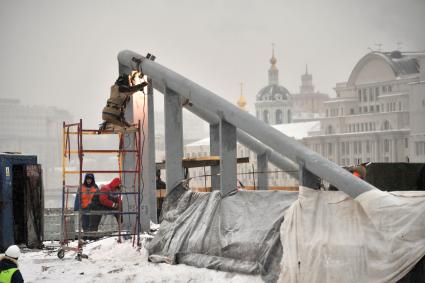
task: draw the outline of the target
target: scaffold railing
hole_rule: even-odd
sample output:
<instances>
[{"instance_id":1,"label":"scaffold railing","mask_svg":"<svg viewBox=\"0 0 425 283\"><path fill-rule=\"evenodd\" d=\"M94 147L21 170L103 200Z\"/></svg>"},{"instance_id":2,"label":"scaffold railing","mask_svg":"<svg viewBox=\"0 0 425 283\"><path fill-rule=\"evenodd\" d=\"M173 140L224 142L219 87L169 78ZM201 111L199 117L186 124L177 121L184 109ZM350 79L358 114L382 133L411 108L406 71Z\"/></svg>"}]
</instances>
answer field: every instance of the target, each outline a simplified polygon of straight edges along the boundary
<instances>
[{"instance_id":1,"label":"scaffold railing","mask_svg":"<svg viewBox=\"0 0 425 283\"><path fill-rule=\"evenodd\" d=\"M78 261L87 256L83 255L83 245L85 240L98 238L106 236L118 236L118 242L121 242L121 237L132 238L134 245L140 246L140 208L141 186L140 180L141 170L141 142L140 121L128 131L124 129L121 131L83 129L82 118L79 123L63 124L62 171L62 200L61 223L61 238L60 243L61 247L58 253L58 258L63 258L66 251L72 251L76 252ZM132 196L135 202L132 211L129 204L126 211L121 204L116 210L102 209L102 205L95 209L82 209L82 203L81 190L83 183L83 175L88 173L97 174L118 174L122 181L123 174L132 174L134 178L133 186L129 188L124 187L116 194L119 199L126 195L127 199ZM85 154L97 156L101 154L117 154L118 170L102 170L85 168L84 163L84 158ZM85 149L83 145L83 135L99 136L104 135L117 135L119 140L119 149ZM117 221L116 229L103 230L101 231L89 229L85 232L82 226L82 220L83 216L96 216L104 219L109 215L114 215ZM134 154L135 158L134 170L124 170L122 165L125 154ZM134 222L131 229L122 230L123 215L133 216ZM124 143L123 139L125 134L129 134L134 135L134 142L131 148L124 148ZM74 211L74 207L70 207L69 203L71 195L76 197L78 202L78 209ZM70 241L78 238L78 243L76 247L69 247ZM75 177L72 184L68 179L68 175L78 176L78 185ZM84 192L84 194L95 194L100 195L104 193L98 191L96 192ZM76 136L76 142L73 149L71 141ZM79 168L72 168L71 162L76 160L74 166ZM77 225L74 224L76 219Z\"/></svg>"}]
</instances>

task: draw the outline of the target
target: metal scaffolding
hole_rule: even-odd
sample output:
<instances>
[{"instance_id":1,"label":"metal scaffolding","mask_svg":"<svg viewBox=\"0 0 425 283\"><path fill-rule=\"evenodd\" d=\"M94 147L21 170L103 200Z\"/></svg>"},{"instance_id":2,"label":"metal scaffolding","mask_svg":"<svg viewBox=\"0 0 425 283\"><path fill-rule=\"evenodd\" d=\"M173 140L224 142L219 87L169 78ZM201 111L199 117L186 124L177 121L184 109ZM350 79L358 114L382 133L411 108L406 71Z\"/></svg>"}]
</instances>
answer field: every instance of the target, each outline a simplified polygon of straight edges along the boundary
<instances>
[{"instance_id":1,"label":"metal scaffolding","mask_svg":"<svg viewBox=\"0 0 425 283\"><path fill-rule=\"evenodd\" d=\"M118 242L121 242L121 237L133 237L133 245L140 246L140 219L141 185L140 177L141 173L141 128L140 121L129 131L94 130L88 129L83 129L82 118L78 123L67 124L63 122L62 181L62 185L61 239L60 243L61 247L58 253L58 258L63 258L66 251L73 251L77 253L77 260L84 258L83 251L83 246L84 240L106 236L118 236ZM82 201L81 194L81 190L83 182L83 174L87 173L100 174L118 174L122 180L123 174L130 174L134 176L134 185L131 187L123 187L119 193L119 197L126 196L133 196L135 203L133 211L128 205L128 210L124 210L121 204L117 210L83 210L81 205ZM83 231L82 224L82 219L83 215L102 215L100 216L115 215L117 218L117 230L103 231ZM106 154L117 154L118 170L90 170L84 167L84 156L87 154L93 155ZM97 136L106 135L118 135L119 141L119 149L85 149L83 145L83 136L87 135ZM134 154L135 158L134 170L123 169L123 161L125 154ZM76 211L68 205L69 199L69 195L79 195L79 209ZM122 230L122 220L124 215L133 216L133 221L131 229ZM133 135L134 140L133 147L129 149L124 149L124 135ZM78 242L77 247L69 247L70 240L75 239L75 225L71 219L77 217L77 236ZM78 170L71 170L70 165L72 155L77 157ZM67 175L78 175L78 184L67 182ZM76 148L71 148L71 137L77 136L76 143ZM96 194L102 194L98 192Z\"/></svg>"}]
</instances>

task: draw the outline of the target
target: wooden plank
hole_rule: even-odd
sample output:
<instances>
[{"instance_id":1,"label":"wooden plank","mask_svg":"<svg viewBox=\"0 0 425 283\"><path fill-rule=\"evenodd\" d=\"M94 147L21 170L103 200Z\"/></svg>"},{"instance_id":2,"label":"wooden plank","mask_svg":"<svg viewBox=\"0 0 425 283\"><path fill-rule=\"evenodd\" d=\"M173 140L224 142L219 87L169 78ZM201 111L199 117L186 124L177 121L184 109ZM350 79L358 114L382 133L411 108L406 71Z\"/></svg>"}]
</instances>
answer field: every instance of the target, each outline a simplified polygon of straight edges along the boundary
<instances>
[{"instance_id":1,"label":"wooden plank","mask_svg":"<svg viewBox=\"0 0 425 283\"><path fill-rule=\"evenodd\" d=\"M220 163L220 157L218 156L205 156L207 157L189 158L184 158L182 161L182 166L185 168L194 168L199 167L214 166L218 166ZM249 157L239 157L241 158L237 158L237 163L249 163ZM156 168L159 169L165 169L165 161L157 163L156 164Z\"/></svg>"}]
</instances>

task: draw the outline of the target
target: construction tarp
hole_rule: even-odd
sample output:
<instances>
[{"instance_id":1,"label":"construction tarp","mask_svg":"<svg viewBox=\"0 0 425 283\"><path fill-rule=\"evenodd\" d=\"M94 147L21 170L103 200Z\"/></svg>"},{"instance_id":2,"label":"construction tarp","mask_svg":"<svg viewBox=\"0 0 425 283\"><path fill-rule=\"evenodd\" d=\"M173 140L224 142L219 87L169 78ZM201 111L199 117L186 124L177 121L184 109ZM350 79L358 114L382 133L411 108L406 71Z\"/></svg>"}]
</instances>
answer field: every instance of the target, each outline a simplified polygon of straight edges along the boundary
<instances>
[{"instance_id":1,"label":"construction tarp","mask_svg":"<svg viewBox=\"0 0 425 283\"><path fill-rule=\"evenodd\" d=\"M219 270L252 274L261 274L264 280L268 282L276 282L280 272L280 262L283 252L280 237L280 228L284 218L284 213L298 197L298 192L272 191L238 191L225 195L218 191L207 193L192 192L180 184L168 194L162 209L162 220L160 228L157 234L148 246L149 257L151 261L159 262L180 263Z\"/></svg>"},{"instance_id":2,"label":"construction tarp","mask_svg":"<svg viewBox=\"0 0 425 283\"><path fill-rule=\"evenodd\" d=\"M396 282L405 276L425 254L425 191L386 192L374 190L361 194L355 200L340 191L318 191L301 187L298 200L285 212L285 220L281 228L281 237L283 244L283 254L279 282Z\"/></svg>"}]
</instances>

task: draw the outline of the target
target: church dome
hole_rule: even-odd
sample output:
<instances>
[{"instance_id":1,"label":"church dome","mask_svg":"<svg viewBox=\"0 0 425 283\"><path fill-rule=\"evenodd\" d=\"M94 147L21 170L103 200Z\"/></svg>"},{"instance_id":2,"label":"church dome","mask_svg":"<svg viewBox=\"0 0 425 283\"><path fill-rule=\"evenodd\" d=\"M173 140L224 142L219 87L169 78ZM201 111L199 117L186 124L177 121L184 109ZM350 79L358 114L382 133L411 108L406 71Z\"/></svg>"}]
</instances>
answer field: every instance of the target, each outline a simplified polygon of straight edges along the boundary
<instances>
[{"instance_id":1,"label":"church dome","mask_svg":"<svg viewBox=\"0 0 425 283\"><path fill-rule=\"evenodd\" d=\"M270 60L270 64L271 64L270 68L268 72L269 77L269 81L268 85L262 88L258 93L256 99L258 101L275 101L290 100L291 96L288 90L283 86L279 85L279 71L276 65L277 61L274 52L274 45L272 51L272 56Z\"/></svg>"},{"instance_id":2,"label":"church dome","mask_svg":"<svg viewBox=\"0 0 425 283\"><path fill-rule=\"evenodd\" d=\"M275 84L274 84L263 87L258 93L257 96L257 101L272 100L287 100L291 98L291 96L288 90L283 86Z\"/></svg>"}]
</instances>

